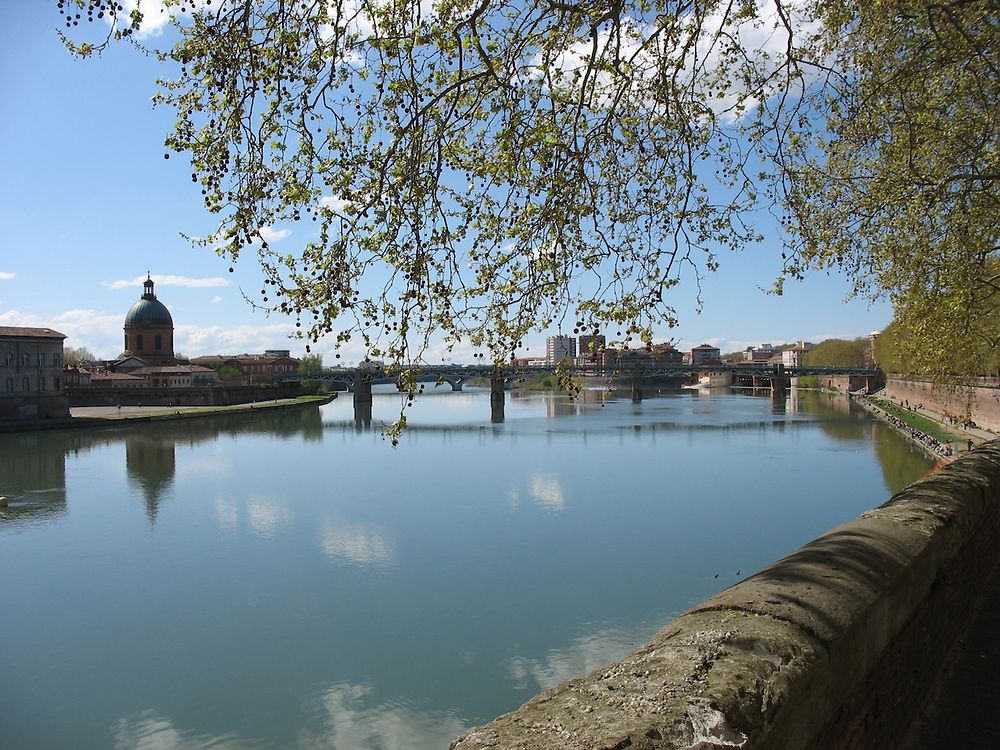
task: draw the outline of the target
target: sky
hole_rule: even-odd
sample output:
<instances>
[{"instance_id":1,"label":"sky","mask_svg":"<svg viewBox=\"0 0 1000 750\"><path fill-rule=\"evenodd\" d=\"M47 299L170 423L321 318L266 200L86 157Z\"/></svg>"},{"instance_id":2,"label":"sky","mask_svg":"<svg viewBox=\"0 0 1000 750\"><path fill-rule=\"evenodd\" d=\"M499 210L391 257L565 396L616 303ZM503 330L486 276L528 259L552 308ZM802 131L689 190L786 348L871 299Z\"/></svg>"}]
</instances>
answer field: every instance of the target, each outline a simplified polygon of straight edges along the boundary
<instances>
[{"instance_id":1,"label":"sky","mask_svg":"<svg viewBox=\"0 0 1000 750\"><path fill-rule=\"evenodd\" d=\"M230 262L207 248L195 247L181 235L206 236L215 228L182 154L164 160L163 140L172 126L171 111L151 105L159 65L124 45L116 45L97 60L76 61L64 50L57 34L61 19L54 0L20 0L5 4L5 22L0 29L0 66L5 84L0 112L0 326L50 327L67 335L66 346L85 347L99 358L115 358L122 350L124 316L141 294L147 272L153 276L158 299L169 308L175 324L175 352L186 356L249 353L275 348L290 349L295 357L305 354L305 342L291 337L296 325L290 318L253 309L242 295L259 293L263 278L251 253L243 256L230 274ZM720 255L721 268L702 281L703 312L696 311L694 278L684 278L672 294L680 325L659 331L656 340L672 340L682 350L707 342L728 353L758 344L860 337L885 327L893 318L890 305L849 299L850 283L838 274L818 273L787 285L781 298L766 293L781 268L780 249L772 243ZM292 253L302 238L294 227L275 226L273 247ZM550 329L526 338L524 356L542 352ZM471 350L459 348L449 354L433 351L426 357L433 362L439 353L456 362L472 362ZM335 363L333 336L312 347L329 364ZM354 343L342 350L342 363L361 360L364 353Z\"/></svg>"}]
</instances>

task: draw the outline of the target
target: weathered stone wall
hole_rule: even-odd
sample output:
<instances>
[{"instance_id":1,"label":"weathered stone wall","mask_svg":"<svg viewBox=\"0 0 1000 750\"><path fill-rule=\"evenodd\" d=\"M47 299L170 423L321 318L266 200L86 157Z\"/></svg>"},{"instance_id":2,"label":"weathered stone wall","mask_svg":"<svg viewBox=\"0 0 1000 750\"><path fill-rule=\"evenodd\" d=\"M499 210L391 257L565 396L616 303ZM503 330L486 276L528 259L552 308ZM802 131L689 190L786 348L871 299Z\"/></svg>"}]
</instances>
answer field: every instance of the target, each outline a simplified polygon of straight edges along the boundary
<instances>
[{"instance_id":1,"label":"weathered stone wall","mask_svg":"<svg viewBox=\"0 0 1000 750\"><path fill-rule=\"evenodd\" d=\"M934 411L956 415L964 415L967 408L971 406L973 418L979 426L996 431L1000 431L1000 388L980 387L971 387L949 388L940 386L936 387L926 382L905 380L891 377L886 382L885 392L889 395L901 400L907 400L912 404L921 404Z\"/></svg>"},{"instance_id":2,"label":"weathered stone wall","mask_svg":"<svg viewBox=\"0 0 1000 750\"><path fill-rule=\"evenodd\" d=\"M452 744L453 750L571 750L679 748L848 749L897 747L995 564L1000 536L1000 440L975 449L936 475L908 487L881 507L826 534L745 581L726 590L679 617L628 658L539 695L514 712L468 732Z\"/></svg>"}]
</instances>

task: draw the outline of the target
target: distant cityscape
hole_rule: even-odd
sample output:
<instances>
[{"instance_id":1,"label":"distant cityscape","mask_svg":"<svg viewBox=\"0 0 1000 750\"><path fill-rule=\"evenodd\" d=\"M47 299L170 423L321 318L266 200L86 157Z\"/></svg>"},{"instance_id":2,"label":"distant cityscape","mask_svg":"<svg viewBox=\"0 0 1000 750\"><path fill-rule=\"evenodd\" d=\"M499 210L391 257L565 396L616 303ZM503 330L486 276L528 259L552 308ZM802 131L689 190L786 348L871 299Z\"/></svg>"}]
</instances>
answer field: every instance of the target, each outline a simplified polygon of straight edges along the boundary
<instances>
[{"instance_id":1,"label":"distant cityscape","mask_svg":"<svg viewBox=\"0 0 1000 750\"><path fill-rule=\"evenodd\" d=\"M112 361L65 361L64 335L51 329L0 327L0 418L67 416L68 410L66 390L115 393L134 392L133 400L155 388L165 395L167 390L208 388L221 392L228 387L227 403L242 396L233 395L239 389L270 386L298 372L303 362L287 349L267 349L261 353L219 354L191 358L177 357L174 351L174 323L168 308L156 297L153 279L147 276L140 299L127 312L124 322L123 355ZM608 345L604 335L583 335L576 337L560 334L547 337L544 358L515 358L511 364L520 367L566 365L606 367L733 364L740 362L802 366L804 355L814 347L811 342L801 341L777 347L766 343L725 358L718 347L705 343L683 352L667 341L646 347L623 349ZM147 396L147 402L164 401ZM107 398L120 403L121 396Z\"/></svg>"},{"instance_id":2,"label":"distant cityscape","mask_svg":"<svg viewBox=\"0 0 1000 750\"><path fill-rule=\"evenodd\" d=\"M733 364L739 362L759 364L782 364L786 366L802 366L804 355L814 347L814 343L803 341L779 347L766 343L756 347L749 347L741 353L741 358L723 358L720 348L705 343L686 351L677 350L670 342L654 344L649 347L626 349L608 347L604 335L582 335L576 338L562 334L547 337L546 342L546 353L544 358L514 358L514 366L542 366L562 363L580 366L618 367L624 364L639 363L658 365L674 365Z\"/></svg>"}]
</instances>

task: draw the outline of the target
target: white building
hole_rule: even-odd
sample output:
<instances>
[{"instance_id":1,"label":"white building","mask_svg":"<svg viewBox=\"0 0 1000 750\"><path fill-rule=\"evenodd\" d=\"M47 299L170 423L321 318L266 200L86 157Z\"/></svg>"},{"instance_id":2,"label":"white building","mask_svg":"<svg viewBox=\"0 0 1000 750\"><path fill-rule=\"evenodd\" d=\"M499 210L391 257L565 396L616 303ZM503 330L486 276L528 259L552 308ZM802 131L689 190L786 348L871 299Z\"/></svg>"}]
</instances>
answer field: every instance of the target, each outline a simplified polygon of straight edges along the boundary
<instances>
[{"instance_id":1,"label":"white building","mask_svg":"<svg viewBox=\"0 0 1000 750\"><path fill-rule=\"evenodd\" d=\"M782 351L782 362L785 367L797 367L804 365L804 355L815 346L810 342L805 342L799 341L793 348Z\"/></svg>"},{"instance_id":2,"label":"white building","mask_svg":"<svg viewBox=\"0 0 1000 750\"><path fill-rule=\"evenodd\" d=\"M551 336L546 339L546 360L548 364L556 364L568 358L575 359L577 353L576 348L576 341L572 336L559 335Z\"/></svg>"}]
</instances>

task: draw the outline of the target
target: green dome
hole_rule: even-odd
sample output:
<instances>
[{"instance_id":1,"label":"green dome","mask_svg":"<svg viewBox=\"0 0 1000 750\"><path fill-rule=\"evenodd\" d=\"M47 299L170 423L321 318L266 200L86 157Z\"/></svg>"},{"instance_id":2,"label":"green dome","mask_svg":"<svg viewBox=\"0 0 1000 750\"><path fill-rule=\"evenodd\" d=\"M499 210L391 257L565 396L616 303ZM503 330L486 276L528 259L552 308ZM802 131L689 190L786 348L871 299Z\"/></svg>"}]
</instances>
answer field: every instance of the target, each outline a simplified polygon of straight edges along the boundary
<instances>
[{"instance_id":1,"label":"green dome","mask_svg":"<svg viewBox=\"0 0 1000 750\"><path fill-rule=\"evenodd\" d=\"M153 289L154 284L152 280L148 278L144 285L144 293L141 299L132 306L125 318L125 327L145 327L156 326L173 327L172 317L166 307L156 299Z\"/></svg>"},{"instance_id":2,"label":"green dome","mask_svg":"<svg viewBox=\"0 0 1000 750\"><path fill-rule=\"evenodd\" d=\"M144 298L136 302L129 311L125 319L125 327L166 326L172 327L173 323L171 315L165 306L157 300Z\"/></svg>"}]
</instances>

